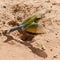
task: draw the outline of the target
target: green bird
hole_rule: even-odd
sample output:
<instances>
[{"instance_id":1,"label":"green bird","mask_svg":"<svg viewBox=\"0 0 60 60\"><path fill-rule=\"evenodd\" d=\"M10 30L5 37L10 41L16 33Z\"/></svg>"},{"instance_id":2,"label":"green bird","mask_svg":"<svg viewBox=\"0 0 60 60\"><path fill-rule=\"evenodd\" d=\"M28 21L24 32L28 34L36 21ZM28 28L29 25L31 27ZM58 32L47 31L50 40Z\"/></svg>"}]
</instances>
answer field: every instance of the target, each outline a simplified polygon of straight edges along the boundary
<instances>
[{"instance_id":1,"label":"green bird","mask_svg":"<svg viewBox=\"0 0 60 60\"><path fill-rule=\"evenodd\" d=\"M33 31L33 29L41 28L40 29L43 28L43 26L38 24L39 21L41 18L44 18L44 15L47 12L45 9L43 11L41 11L41 13L38 13L39 14L33 15L32 17L30 17L21 24L20 25L9 30L8 30L8 33L10 33L17 30L23 29L22 30L27 31L30 29L31 31ZM31 30L32 29L32 30Z\"/></svg>"},{"instance_id":2,"label":"green bird","mask_svg":"<svg viewBox=\"0 0 60 60\"><path fill-rule=\"evenodd\" d=\"M36 14L31 17L30 17L21 24L18 26L11 29L6 32L9 33L13 32L17 30L20 30L21 33L23 33L22 40L31 40L32 38L33 36L34 38L34 35L42 33L46 32L45 31L45 30L43 26L39 24L38 23L41 18L44 18L44 14L48 11L46 10L41 11L40 13ZM28 37L32 37L30 38L26 38Z\"/></svg>"}]
</instances>

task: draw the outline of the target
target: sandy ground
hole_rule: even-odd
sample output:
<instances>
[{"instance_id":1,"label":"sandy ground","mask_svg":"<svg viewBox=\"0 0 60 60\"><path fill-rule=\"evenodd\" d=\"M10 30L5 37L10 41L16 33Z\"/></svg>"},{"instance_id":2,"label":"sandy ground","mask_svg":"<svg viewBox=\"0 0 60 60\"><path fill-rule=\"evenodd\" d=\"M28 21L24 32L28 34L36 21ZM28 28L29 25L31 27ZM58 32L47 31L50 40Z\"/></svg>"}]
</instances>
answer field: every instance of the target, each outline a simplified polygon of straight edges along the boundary
<instances>
[{"instance_id":1,"label":"sandy ground","mask_svg":"<svg viewBox=\"0 0 60 60\"><path fill-rule=\"evenodd\" d=\"M60 60L60 0L0 0L0 60ZM22 41L19 37L20 33L19 35L19 32L16 31L10 34L12 36L7 36L1 33L4 32L2 31L9 29L13 27L14 26L11 26L7 23L10 21L15 21L19 23L23 22L23 21L34 13L40 10L42 8L49 9L50 11L49 13L45 14L45 18L43 19L43 23L45 26L45 27L50 31L44 34L35 36L34 40L35 39L36 40L32 43L30 43L22 42ZM6 40L9 40L7 43Z\"/></svg>"}]
</instances>

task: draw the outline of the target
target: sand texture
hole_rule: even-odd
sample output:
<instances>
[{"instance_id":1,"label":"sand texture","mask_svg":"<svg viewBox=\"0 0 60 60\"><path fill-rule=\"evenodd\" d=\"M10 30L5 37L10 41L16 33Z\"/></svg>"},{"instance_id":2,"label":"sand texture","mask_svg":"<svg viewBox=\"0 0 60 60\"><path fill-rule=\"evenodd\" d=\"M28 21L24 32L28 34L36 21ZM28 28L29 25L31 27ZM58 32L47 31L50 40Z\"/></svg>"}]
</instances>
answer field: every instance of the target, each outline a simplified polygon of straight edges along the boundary
<instances>
[{"instance_id":1,"label":"sand texture","mask_svg":"<svg viewBox=\"0 0 60 60\"><path fill-rule=\"evenodd\" d=\"M0 60L60 60L60 0L0 0ZM14 32L9 35L6 35L2 32L4 31L12 28L17 25L14 23L14 21L20 24L26 19L30 16L39 11L42 9L43 11L43 8L49 10L49 11L50 12L45 14L45 18L41 19L42 21L41 23L46 27L47 31L45 34L38 35L34 37L34 42L28 42L30 43L24 42L20 39L20 33L17 31Z\"/></svg>"}]
</instances>

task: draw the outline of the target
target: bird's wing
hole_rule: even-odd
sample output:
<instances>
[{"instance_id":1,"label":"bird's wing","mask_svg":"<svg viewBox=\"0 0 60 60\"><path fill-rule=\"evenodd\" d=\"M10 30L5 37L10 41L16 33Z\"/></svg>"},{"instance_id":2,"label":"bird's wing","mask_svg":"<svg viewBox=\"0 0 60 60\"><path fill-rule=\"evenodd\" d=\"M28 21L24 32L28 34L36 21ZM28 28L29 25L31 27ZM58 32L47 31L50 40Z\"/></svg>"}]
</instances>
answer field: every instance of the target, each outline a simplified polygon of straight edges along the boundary
<instances>
[{"instance_id":1,"label":"bird's wing","mask_svg":"<svg viewBox=\"0 0 60 60\"><path fill-rule=\"evenodd\" d=\"M39 34L47 32L46 31L44 27L43 26L36 23L34 23L30 24L30 25L26 27L25 31L29 32L30 33L34 33Z\"/></svg>"}]
</instances>

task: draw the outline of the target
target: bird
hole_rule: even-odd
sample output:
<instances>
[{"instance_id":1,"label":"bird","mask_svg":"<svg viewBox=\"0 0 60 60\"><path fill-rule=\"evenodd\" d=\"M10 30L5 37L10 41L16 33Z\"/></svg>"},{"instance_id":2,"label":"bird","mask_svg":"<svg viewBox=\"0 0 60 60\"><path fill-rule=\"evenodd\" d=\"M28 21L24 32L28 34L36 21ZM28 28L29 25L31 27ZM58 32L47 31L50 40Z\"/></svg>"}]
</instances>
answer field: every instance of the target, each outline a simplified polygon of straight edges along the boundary
<instances>
[{"instance_id":1,"label":"bird","mask_svg":"<svg viewBox=\"0 0 60 60\"><path fill-rule=\"evenodd\" d=\"M9 33L10 35L10 33L15 31L18 30L23 34L21 37L22 40L27 41L31 41L34 36L38 34L44 33L45 31L44 27L40 24L38 24L39 20L42 20L40 19L44 18L44 14L48 11L46 9L42 11L41 12L30 17L23 22L18 26L15 27L8 30L7 33Z\"/></svg>"}]
</instances>

